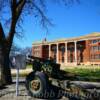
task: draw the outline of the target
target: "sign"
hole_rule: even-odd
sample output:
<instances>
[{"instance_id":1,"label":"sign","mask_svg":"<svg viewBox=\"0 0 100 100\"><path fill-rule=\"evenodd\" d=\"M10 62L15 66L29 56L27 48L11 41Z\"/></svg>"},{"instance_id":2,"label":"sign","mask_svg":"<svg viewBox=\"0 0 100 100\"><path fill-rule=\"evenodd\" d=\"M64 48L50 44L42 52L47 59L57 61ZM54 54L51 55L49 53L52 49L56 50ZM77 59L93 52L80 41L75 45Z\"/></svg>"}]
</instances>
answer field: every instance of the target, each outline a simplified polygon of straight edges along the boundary
<instances>
[{"instance_id":1,"label":"sign","mask_svg":"<svg viewBox=\"0 0 100 100\"><path fill-rule=\"evenodd\" d=\"M16 72L17 70L16 75L16 96L19 96L19 68L17 66Z\"/></svg>"},{"instance_id":2,"label":"sign","mask_svg":"<svg viewBox=\"0 0 100 100\"><path fill-rule=\"evenodd\" d=\"M16 68L22 69L26 69L26 56L21 54L17 54L16 56L10 57L10 65L12 69L18 69Z\"/></svg>"},{"instance_id":3,"label":"sign","mask_svg":"<svg viewBox=\"0 0 100 100\"><path fill-rule=\"evenodd\" d=\"M26 67L26 56L21 54L17 54L15 57L14 59L13 57L12 63L16 64L14 65L16 68L16 72L17 70L16 75L16 96L19 96L19 69L25 69Z\"/></svg>"},{"instance_id":4,"label":"sign","mask_svg":"<svg viewBox=\"0 0 100 100\"><path fill-rule=\"evenodd\" d=\"M15 67L21 69L25 69L26 67L26 56L21 54L19 54L15 56Z\"/></svg>"}]
</instances>

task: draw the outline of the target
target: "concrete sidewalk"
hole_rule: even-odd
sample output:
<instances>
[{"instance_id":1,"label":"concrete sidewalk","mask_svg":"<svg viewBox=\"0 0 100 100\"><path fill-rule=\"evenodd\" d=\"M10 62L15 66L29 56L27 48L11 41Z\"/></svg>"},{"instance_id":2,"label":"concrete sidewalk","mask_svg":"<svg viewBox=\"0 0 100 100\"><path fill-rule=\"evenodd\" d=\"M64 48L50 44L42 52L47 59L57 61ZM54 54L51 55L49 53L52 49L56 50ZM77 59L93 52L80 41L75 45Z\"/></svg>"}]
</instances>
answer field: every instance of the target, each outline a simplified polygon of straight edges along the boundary
<instances>
[{"instance_id":1,"label":"concrete sidewalk","mask_svg":"<svg viewBox=\"0 0 100 100\"><path fill-rule=\"evenodd\" d=\"M30 97L27 92L27 91L25 87L25 78L20 78L19 82L20 80L19 87L19 96L16 96L16 83L15 85L16 80L13 80L14 84L9 85L4 88L5 89L0 89L0 100L38 100L40 99ZM70 82L78 85L82 85L85 86L86 85L90 85L98 87L97 92L100 93L100 83L94 82L88 82L76 81L72 81ZM71 100L67 98L68 97L62 96L63 97L59 100ZM95 88L88 90L91 91L96 92L94 90ZM84 98L83 100L85 100Z\"/></svg>"},{"instance_id":2,"label":"concrete sidewalk","mask_svg":"<svg viewBox=\"0 0 100 100\"><path fill-rule=\"evenodd\" d=\"M22 82L19 86L19 96L16 96L16 84L9 85L5 87L5 88L0 90L0 100L37 100L39 99L34 99L29 96L28 96L25 86L24 82L23 84Z\"/></svg>"},{"instance_id":3,"label":"concrete sidewalk","mask_svg":"<svg viewBox=\"0 0 100 100\"><path fill-rule=\"evenodd\" d=\"M38 98L34 98L28 95L25 85L25 83L24 82L20 82L19 85L19 96L16 96L16 84L15 83L10 85L7 85L4 89L0 89L0 100L42 100ZM61 98L61 99L58 100L70 100L68 98L64 97ZM50 100L52 99L44 99L46 100ZM52 100L57 100L58 99L54 99Z\"/></svg>"}]
</instances>

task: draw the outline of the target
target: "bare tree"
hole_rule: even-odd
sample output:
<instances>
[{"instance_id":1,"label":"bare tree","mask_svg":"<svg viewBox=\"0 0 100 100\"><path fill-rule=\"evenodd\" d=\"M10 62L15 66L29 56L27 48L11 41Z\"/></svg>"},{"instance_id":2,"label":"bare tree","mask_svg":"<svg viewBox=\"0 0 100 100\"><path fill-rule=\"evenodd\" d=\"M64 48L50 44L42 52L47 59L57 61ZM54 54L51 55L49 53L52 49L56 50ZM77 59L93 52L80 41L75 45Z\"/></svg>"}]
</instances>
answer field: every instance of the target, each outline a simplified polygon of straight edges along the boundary
<instances>
[{"instance_id":1,"label":"bare tree","mask_svg":"<svg viewBox=\"0 0 100 100\"><path fill-rule=\"evenodd\" d=\"M19 52L23 49L21 48L17 45L13 43L10 51L10 55L9 56L11 57L16 56L16 52Z\"/></svg>"},{"instance_id":2,"label":"bare tree","mask_svg":"<svg viewBox=\"0 0 100 100\"><path fill-rule=\"evenodd\" d=\"M45 14L45 10L47 5L46 6L46 2L50 1L61 2L65 2L63 3L68 4L79 0L0 0L0 74L1 72L0 77L0 83L5 84L5 83L7 84L12 82L10 69L9 66L9 55L13 41L15 35L19 35L18 28L19 27L21 26L21 22L25 21L24 20L24 16L25 17L28 15L30 15L31 18L33 16L39 18L40 22L43 27L47 28L48 25L51 25L51 23L48 18L47 18ZM5 29L4 24L8 25L8 28L6 28Z\"/></svg>"}]
</instances>

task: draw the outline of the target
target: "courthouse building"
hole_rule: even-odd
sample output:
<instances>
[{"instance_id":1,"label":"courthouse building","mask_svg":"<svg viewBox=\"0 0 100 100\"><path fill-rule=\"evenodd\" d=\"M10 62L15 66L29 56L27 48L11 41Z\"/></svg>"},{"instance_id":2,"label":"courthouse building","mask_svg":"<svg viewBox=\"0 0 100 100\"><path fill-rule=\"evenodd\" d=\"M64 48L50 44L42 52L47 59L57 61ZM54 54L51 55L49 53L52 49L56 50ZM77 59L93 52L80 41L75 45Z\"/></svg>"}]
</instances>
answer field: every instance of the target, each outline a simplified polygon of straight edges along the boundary
<instances>
[{"instance_id":1,"label":"courthouse building","mask_svg":"<svg viewBox=\"0 0 100 100\"><path fill-rule=\"evenodd\" d=\"M79 64L86 65L97 65L99 64L100 66L100 33L94 32L96 33L93 33L86 35L78 37L73 38L57 39L59 40L49 41L44 40L41 42L36 42L32 44L32 55L38 57L53 59L55 62L66 65L81 65Z\"/></svg>"}]
</instances>

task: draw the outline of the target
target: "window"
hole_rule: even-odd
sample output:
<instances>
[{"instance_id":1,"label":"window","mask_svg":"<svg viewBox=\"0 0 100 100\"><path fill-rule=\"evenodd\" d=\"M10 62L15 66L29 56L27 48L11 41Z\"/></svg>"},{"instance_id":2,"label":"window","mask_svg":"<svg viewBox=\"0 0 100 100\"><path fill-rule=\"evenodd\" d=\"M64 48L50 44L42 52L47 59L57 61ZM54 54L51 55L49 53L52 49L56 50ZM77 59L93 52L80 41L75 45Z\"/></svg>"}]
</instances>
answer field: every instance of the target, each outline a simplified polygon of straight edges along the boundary
<instances>
[{"instance_id":1,"label":"window","mask_svg":"<svg viewBox=\"0 0 100 100\"><path fill-rule=\"evenodd\" d=\"M100 42L100 39L97 41Z\"/></svg>"},{"instance_id":2,"label":"window","mask_svg":"<svg viewBox=\"0 0 100 100\"><path fill-rule=\"evenodd\" d=\"M100 42L100 38L99 40L92 40L91 43L94 44L98 42Z\"/></svg>"},{"instance_id":3,"label":"window","mask_svg":"<svg viewBox=\"0 0 100 100\"><path fill-rule=\"evenodd\" d=\"M91 51L100 51L100 46L92 46L91 49Z\"/></svg>"},{"instance_id":4,"label":"window","mask_svg":"<svg viewBox=\"0 0 100 100\"><path fill-rule=\"evenodd\" d=\"M97 40L93 40L92 43L97 43L99 41Z\"/></svg>"},{"instance_id":5,"label":"window","mask_svg":"<svg viewBox=\"0 0 100 100\"><path fill-rule=\"evenodd\" d=\"M33 47L35 50L39 49L39 46L35 46Z\"/></svg>"},{"instance_id":6,"label":"window","mask_svg":"<svg viewBox=\"0 0 100 100\"><path fill-rule=\"evenodd\" d=\"M100 46L98 46L98 51L100 51Z\"/></svg>"},{"instance_id":7,"label":"window","mask_svg":"<svg viewBox=\"0 0 100 100\"><path fill-rule=\"evenodd\" d=\"M92 54L91 57L92 62L94 60L100 60L100 54Z\"/></svg>"},{"instance_id":8,"label":"window","mask_svg":"<svg viewBox=\"0 0 100 100\"><path fill-rule=\"evenodd\" d=\"M98 59L99 55L95 55L94 58L97 59Z\"/></svg>"},{"instance_id":9,"label":"window","mask_svg":"<svg viewBox=\"0 0 100 100\"><path fill-rule=\"evenodd\" d=\"M35 51L34 54L35 56L39 56L39 51Z\"/></svg>"},{"instance_id":10,"label":"window","mask_svg":"<svg viewBox=\"0 0 100 100\"><path fill-rule=\"evenodd\" d=\"M98 50L98 46L93 46L93 51L97 51Z\"/></svg>"},{"instance_id":11,"label":"window","mask_svg":"<svg viewBox=\"0 0 100 100\"><path fill-rule=\"evenodd\" d=\"M99 60L98 59L100 60L100 54L96 54L95 56L94 54L94 59L95 59Z\"/></svg>"}]
</instances>

